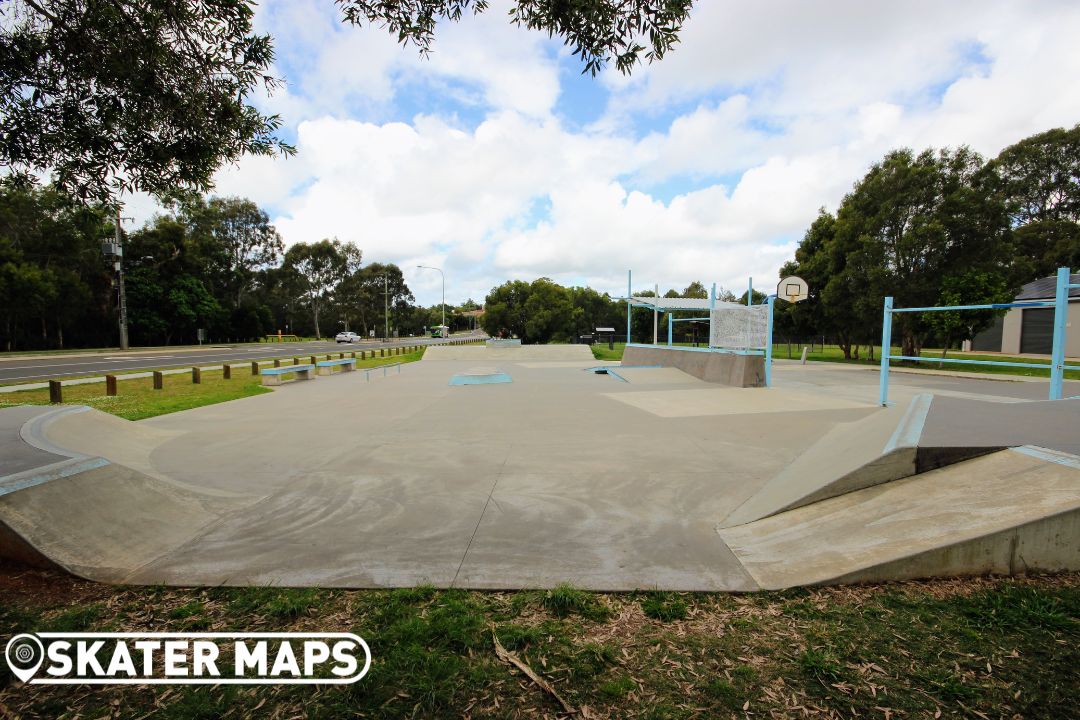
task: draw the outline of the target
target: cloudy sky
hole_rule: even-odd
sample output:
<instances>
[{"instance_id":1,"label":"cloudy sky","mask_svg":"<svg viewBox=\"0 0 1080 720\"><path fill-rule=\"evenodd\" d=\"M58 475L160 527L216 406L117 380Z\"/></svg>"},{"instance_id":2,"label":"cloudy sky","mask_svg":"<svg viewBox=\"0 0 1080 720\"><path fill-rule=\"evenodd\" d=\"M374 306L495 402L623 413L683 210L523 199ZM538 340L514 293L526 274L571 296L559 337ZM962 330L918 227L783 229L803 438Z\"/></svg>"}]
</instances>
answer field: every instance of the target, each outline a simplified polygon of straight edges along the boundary
<instances>
[{"instance_id":1,"label":"cloudy sky","mask_svg":"<svg viewBox=\"0 0 1080 720\"><path fill-rule=\"evenodd\" d=\"M742 291L750 275L758 287L776 283L777 273L822 205L832 210L868 166L892 148L968 144L987 157L1031 133L1080 122L1080 4L1073 0L975 1L861 0L698 0L677 49L664 60L625 77L613 71L589 78L556 39L510 26L500 0L486 14L440 28L432 55L426 61L382 30L344 26L331 0L263 0L256 25L276 38L277 72L289 85L258 104L281 115L299 154L289 160L251 159L219 172L217 193L250 197L267 210L287 244L337 237L362 247L365 261L397 262L422 303L439 302L439 273L414 269L419 263L445 268L448 302L482 298L491 287L511 278L530 280L540 276L622 294L628 269L634 269L635 289L682 287L695 279Z\"/></svg>"}]
</instances>

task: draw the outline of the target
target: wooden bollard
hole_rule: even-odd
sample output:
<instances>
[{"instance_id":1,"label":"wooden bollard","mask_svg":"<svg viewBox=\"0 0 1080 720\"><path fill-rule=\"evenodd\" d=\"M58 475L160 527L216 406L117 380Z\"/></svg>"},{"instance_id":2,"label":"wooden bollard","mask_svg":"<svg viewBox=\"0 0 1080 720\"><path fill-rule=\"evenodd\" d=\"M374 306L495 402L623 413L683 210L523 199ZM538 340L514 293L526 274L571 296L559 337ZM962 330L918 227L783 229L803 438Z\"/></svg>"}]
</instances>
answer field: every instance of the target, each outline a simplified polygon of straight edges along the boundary
<instances>
[{"instance_id":1,"label":"wooden bollard","mask_svg":"<svg viewBox=\"0 0 1080 720\"><path fill-rule=\"evenodd\" d=\"M49 385L50 403L63 403L62 394L62 385L61 381L55 380L50 380Z\"/></svg>"},{"instance_id":2,"label":"wooden bollard","mask_svg":"<svg viewBox=\"0 0 1080 720\"><path fill-rule=\"evenodd\" d=\"M310 365L315 366L317 362L317 360L316 356L312 355L311 357L310 355Z\"/></svg>"},{"instance_id":3,"label":"wooden bollard","mask_svg":"<svg viewBox=\"0 0 1080 720\"><path fill-rule=\"evenodd\" d=\"M280 359L274 359L274 367L277 368L281 367L281 363Z\"/></svg>"},{"instance_id":4,"label":"wooden bollard","mask_svg":"<svg viewBox=\"0 0 1080 720\"><path fill-rule=\"evenodd\" d=\"M328 361L332 360L332 358L331 354L328 353L326 356L326 361Z\"/></svg>"},{"instance_id":5,"label":"wooden bollard","mask_svg":"<svg viewBox=\"0 0 1080 720\"><path fill-rule=\"evenodd\" d=\"M356 359L356 353L355 351L349 353L351 359Z\"/></svg>"},{"instance_id":6,"label":"wooden bollard","mask_svg":"<svg viewBox=\"0 0 1080 720\"><path fill-rule=\"evenodd\" d=\"M385 357L385 348L380 348L380 357Z\"/></svg>"},{"instance_id":7,"label":"wooden bollard","mask_svg":"<svg viewBox=\"0 0 1080 720\"><path fill-rule=\"evenodd\" d=\"M107 374L105 377L106 391L106 396L117 396L117 381L116 376Z\"/></svg>"},{"instance_id":8,"label":"wooden bollard","mask_svg":"<svg viewBox=\"0 0 1080 720\"><path fill-rule=\"evenodd\" d=\"M294 357L293 360L293 366L298 365L300 364L300 360L298 357Z\"/></svg>"},{"instance_id":9,"label":"wooden bollard","mask_svg":"<svg viewBox=\"0 0 1080 720\"><path fill-rule=\"evenodd\" d=\"M258 375L260 371L259 367L259 363L256 361L252 361L250 365L250 369L251 375Z\"/></svg>"},{"instance_id":10,"label":"wooden bollard","mask_svg":"<svg viewBox=\"0 0 1080 720\"><path fill-rule=\"evenodd\" d=\"M343 353L339 353L339 359L345 359L345 354Z\"/></svg>"},{"instance_id":11,"label":"wooden bollard","mask_svg":"<svg viewBox=\"0 0 1080 720\"><path fill-rule=\"evenodd\" d=\"M201 384L201 372L200 368L196 367L192 367L192 384Z\"/></svg>"},{"instance_id":12,"label":"wooden bollard","mask_svg":"<svg viewBox=\"0 0 1080 720\"><path fill-rule=\"evenodd\" d=\"M231 366L228 364L223 364L223 379L227 380L231 379Z\"/></svg>"},{"instance_id":13,"label":"wooden bollard","mask_svg":"<svg viewBox=\"0 0 1080 720\"><path fill-rule=\"evenodd\" d=\"M158 390L163 390L163 376L162 372L158 371L153 371L153 389Z\"/></svg>"}]
</instances>

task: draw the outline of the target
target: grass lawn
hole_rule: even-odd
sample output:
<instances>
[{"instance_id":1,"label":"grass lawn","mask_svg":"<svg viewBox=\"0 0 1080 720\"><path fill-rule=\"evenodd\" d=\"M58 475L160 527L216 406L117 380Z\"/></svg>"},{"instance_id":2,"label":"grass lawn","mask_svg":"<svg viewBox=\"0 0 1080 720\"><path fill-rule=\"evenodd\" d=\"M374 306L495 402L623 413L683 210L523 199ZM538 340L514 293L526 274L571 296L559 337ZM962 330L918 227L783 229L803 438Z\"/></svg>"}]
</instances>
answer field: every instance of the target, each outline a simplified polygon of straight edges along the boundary
<instances>
[{"instance_id":1,"label":"grass lawn","mask_svg":"<svg viewBox=\"0 0 1080 720\"><path fill-rule=\"evenodd\" d=\"M936 362L906 363L893 360L892 367L913 367L936 370L941 369L964 372L972 372L999 375L1014 375L1049 378L1049 370L1045 369L969 365L961 363L950 363L949 360L983 360L1032 364L1048 364L1049 360L1034 358L987 355L949 351L944 361L940 363L941 350L922 350L921 357L931 358ZM808 353L808 360L877 366L880 362L880 345L874 348L874 360L865 359L867 346L860 347L861 359L845 359L838 345L815 346L814 350ZM615 343L614 350L609 350L607 345L595 344L591 346L595 358L605 360L621 360L626 343ZM799 359L801 355L801 346L793 343L788 351L788 344L774 344L774 359ZM1080 371L1066 371L1065 378L1071 380L1080 380ZM900 354L900 347L893 347L892 354ZM1067 365L1078 364L1067 361Z\"/></svg>"},{"instance_id":2,"label":"grass lawn","mask_svg":"<svg viewBox=\"0 0 1080 720\"><path fill-rule=\"evenodd\" d=\"M117 381L118 395L111 397L105 396L105 382L65 386L63 390L64 404L86 405L132 421L273 391L262 386L260 376L250 374L250 363L232 364L232 379L225 381L221 370L201 372L201 384L192 384L190 372L163 376L163 390L154 390L151 377ZM49 405L49 389L39 389L0 394L0 408L23 404L38 405ZM357 368L367 368L402 362L415 362L423 356L424 348L415 352L382 358L357 359ZM292 361L286 358L282 365ZM308 362L305 355L301 362Z\"/></svg>"},{"instance_id":3,"label":"grass lawn","mask_svg":"<svg viewBox=\"0 0 1080 720\"><path fill-rule=\"evenodd\" d=\"M47 571L0 566L0 634L39 631L351 631L366 639L374 655L371 672L351 686L146 686L134 687L22 686L3 665L0 669L0 715L21 718L216 718L220 717L511 718L892 718L977 717L1070 718L1080 713L1080 574L999 580L982 578L747 594L587 593L564 586L551 591L477 592L420 588L385 591L349 591L312 589L111 587ZM555 698L497 655L494 638L543 679L577 713L568 716Z\"/></svg>"}]
</instances>

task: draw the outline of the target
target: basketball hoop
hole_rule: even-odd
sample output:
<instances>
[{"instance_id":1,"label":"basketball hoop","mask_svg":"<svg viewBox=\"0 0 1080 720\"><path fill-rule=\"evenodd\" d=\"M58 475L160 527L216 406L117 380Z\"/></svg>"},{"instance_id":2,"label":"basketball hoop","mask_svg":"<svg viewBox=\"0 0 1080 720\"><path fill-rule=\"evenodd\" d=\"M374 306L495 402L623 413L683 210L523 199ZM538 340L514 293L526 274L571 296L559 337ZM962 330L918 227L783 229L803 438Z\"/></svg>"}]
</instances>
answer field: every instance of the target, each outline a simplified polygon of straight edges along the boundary
<instances>
[{"instance_id":1,"label":"basketball hoop","mask_svg":"<svg viewBox=\"0 0 1080 720\"><path fill-rule=\"evenodd\" d=\"M776 296L790 303L794 303L808 299L808 284L802 278L795 276L789 276L781 280L777 287Z\"/></svg>"}]
</instances>

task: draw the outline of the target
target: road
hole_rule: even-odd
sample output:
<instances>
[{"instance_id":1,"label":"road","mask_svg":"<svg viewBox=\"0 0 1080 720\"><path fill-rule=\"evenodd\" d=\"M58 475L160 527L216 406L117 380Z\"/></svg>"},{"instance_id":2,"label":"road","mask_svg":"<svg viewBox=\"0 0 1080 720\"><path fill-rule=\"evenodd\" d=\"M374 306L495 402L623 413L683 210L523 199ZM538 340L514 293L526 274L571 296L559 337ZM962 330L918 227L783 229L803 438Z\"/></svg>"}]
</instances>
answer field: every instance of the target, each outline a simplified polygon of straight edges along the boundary
<instances>
[{"instance_id":1,"label":"road","mask_svg":"<svg viewBox=\"0 0 1080 720\"><path fill-rule=\"evenodd\" d=\"M436 344L443 340L419 337L394 340L389 342L369 341L348 344L329 341L230 346L224 345L205 348L163 349L149 353L127 354L122 352L62 355L46 358L0 358L0 384L9 384L154 369L245 362L264 359L419 345ZM484 336L454 335L452 340Z\"/></svg>"}]
</instances>

